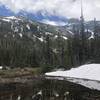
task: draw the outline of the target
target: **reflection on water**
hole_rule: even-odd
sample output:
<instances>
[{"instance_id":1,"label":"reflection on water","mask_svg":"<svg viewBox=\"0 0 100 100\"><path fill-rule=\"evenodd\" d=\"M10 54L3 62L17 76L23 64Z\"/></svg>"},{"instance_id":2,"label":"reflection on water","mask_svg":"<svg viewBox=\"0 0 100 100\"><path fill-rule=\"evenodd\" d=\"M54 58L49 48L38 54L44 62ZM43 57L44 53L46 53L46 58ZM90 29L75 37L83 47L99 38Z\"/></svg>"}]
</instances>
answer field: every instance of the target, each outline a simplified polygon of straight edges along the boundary
<instances>
[{"instance_id":1,"label":"reflection on water","mask_svg":"<svg viewBox=\"0 0 100 100\"><path fill-rule=\"evenodd\" d=\"M4 84L0 84L0 100L96 100L94 99L85 99L87 98L83 99L82 97L89 96L87 92L89 92L87 91L91 92L87 89L76 85L75 87L73 84L68 84L70 83L62 81L46 80L38 80L34 81L30 81L26 83L16 83ZM83 92L85 93L83 96ZM99 100L100 100L100 98L98 99ZM77 87L79 88L76 88ZM71 89L72 88L74 89Z\"/></svg>"},{"instance_id":2,"label":"reflection on water","mask_svg":"<svg viewBox=\"0 0 100 100\"><path fill-rule=\"evenodd\" d=\"M68 90L66 93L65 89L66 90L63 83L63 85L56 83L58 84L54 84L53 81L43 80L38 80L36 81L32 81L25 83L21 84L23 83L16 83L4 84L0 84L0 100L67 100L69 99L67 99L69 97L67 96L68 97L66 99L66 94L67 95L70 95L69 94ZM69 100L70 100L71 100L70 98Z\"/></svg>"},{"instance_id":3,"label":"reflection on water","mask_svg":"<svg viewBox=\"0 0 100 100\"><path fill-rule=\"evenodd\" d=\"M39 81L35 82L31 81L32 82L22 83L16 83L4 84L0 84L0 100L35 100L31 98L33 97L33 96L38 93L39 90L40 92L40 87L42 83L42 80L41 82Z\"/></svg>"}]
</instances>

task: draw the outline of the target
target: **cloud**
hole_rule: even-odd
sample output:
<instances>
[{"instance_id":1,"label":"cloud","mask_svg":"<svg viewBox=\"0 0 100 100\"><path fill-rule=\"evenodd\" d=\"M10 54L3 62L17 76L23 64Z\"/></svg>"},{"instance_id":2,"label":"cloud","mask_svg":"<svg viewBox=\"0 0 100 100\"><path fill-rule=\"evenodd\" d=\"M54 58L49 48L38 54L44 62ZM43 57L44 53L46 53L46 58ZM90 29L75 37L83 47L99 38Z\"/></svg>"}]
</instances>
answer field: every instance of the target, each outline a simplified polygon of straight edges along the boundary
<instances>
[{"instance_id":1,"label":"cloud","mask_svg":"<svg viewBox=\"0 0 100 100\"><path fill-rule=\"evenodd\" d=\"M21 11L22 10L32 13L36 13L41 12L43 16L52 15L61 16L67 18L72 18L70 17L79 18L80 16L80 1L82 0L0 0L0 4L3 5L7 6L5 7L7 8L14 12L15 13L17 13ZM99 15L100 9L100 0L83 0L84 15L87 21L88 20L93 19L95 16L98 19L100 19L100 13Z\"/></svg>"}]
</instances>

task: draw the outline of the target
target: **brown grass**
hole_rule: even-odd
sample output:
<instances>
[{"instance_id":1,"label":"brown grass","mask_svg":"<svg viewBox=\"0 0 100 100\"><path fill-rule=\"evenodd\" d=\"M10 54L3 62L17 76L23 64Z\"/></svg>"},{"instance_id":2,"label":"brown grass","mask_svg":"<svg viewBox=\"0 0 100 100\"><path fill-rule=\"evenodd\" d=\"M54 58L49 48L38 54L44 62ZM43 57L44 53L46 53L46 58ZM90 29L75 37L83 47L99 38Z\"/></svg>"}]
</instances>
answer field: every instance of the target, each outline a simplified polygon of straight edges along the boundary
<instances>
[{"instance_id":1,"label":"brown grass","mask_svg":"<svg viewBox=\"0 0 100 100\"><path fill-rule=\"evenodd\" d=\"M15 69L4 70L0 70L0 77L3 78L10 78L23 76L30 75L34 75L32 76L39 75L41 73L39 68L22 68L24 69L19 68L15 68Z\"/></svg>"}]
</instances>

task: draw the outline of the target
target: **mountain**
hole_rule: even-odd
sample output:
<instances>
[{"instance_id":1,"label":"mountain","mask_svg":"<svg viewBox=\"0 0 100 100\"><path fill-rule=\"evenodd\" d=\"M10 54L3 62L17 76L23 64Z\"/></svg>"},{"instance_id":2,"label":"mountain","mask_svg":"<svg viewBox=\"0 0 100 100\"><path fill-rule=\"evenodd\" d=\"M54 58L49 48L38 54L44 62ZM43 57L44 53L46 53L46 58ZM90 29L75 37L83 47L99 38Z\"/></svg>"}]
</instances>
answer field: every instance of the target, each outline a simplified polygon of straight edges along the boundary
<instances>
[{"instance_id":1,"label":"mountain","mask_svg":"<svg viewBox=\"0 0 100 100\"><path fill-rule=\"evenodd\" d=\"M76 18L71 18L67 20L67 24L63 27L65 27L70 30L73 30L73 26L74 27L78 29L80 29L80 20ZM88 29L94 31L94 27L96 27L94 25L96 24L99 28L100 26L100 21L99 20L95 20L95 22L94 24L94 20L89 20L91 21L84 21L85 30L86 29Z\"/></svg>"},{"instance_id":2,"label":"mountain","mask_svg":"<svg viewBox=\"0 0 100 100\"><path fill-rule=\"evenodd\" d=\"M78 29L80 25L80 21L76 19L70 19L67 25L65 26L54 26L47 24L42 23L35 20L30 20L29 18L22 16L10 16L6 17L2 16L0 18L0 65L3 66L18 67L18 66L22 67L31 66L29 67L37 66L41 66L45 67L46 65L48 68L48 64L50 64L53 66L59 67L60 66L68 66L68 67L72 65L71 61L69 60L73 59L71 58L72 54L74 51L72 52L71 48L73 44L72 42L74 41L72 37L73 37L75 33L73 31L72 33L73 25L79 26L77 27ZM92 30L89 29L87 33L87 31L85 32L88 39L94 38L94 34ZM76 58L72 58L74 59L76 59ZM91 25L93 26L92 23ZM75 47L74 50L76 47L75 45ZM47 69L46 67L45 69Z\"/></svg>"},{"instance_id":3,"label":"mountain","mask_svg":"<svg viewBox=\"0 0 100 100\"><path fill-rule=\"evenodd\" d=\"M76 50L80 44L79 42L80 41L77 41L78 45L76 47L76 43L75 38L73 38L75 33L72 29L71 31L71 26L73 29L73 25L80 25L78 20L70 20L68 24L70 26L53 26L48 24L44 24L36 21L34 21L22 16L13 16L5 17L1 16L0 19L0 65L2 66L19 67L25 67L29 66L30 67L39 66L48 67L48 68L44 68L47 72L48 69L53 69L49 65L58 67L63 65L64 66L72 66L71 59L73 59L73 63L75 59L76 61L76 54L77 50ZM89 40L94 38L94 33L92 30L88 29L88 32L85 28L85 31L86 35ZM74 57L72 58L71 58L73 55L74 53ZM74 43L75 40L75 45ZM72 49L74 48L75 50ZM78 26L77 28L79 28Z\"/></svg>"},{"instance_id":4,"label":"mountain","mask_svg":"<svg viewBox=\"0 0 100 100\"><path fill-rule=\"evenodd\" d=\"M13 16L5 17L1 16L0 19L0 65L5 66L22 66L20 67L27 66L39 66L42 64L49 63L52 61L49 59L56 59L51 62L56 63L53 65L57 65L57 62L60 63L59 61L60 57L59 56L61 52L62 49L60 48L64 48L64 51L68 50L66 48L68 38L72 37L73 35L73 33L67 29L61 26L53 26L48 24L44 24L39 22L28 19L26 17L20 16ZM62 47L63 46L65 47Z\"/></svg>"},{"instance_id":5,"label":"mountain","mask_svg":"<svg viewBox=\"0 0 100 100\"><path fill-rule=\"evenodd\" d=\"M68 38L73 36L74 35L73 30L73 26L74 26L78 29L80 29L80 21L77 19L70 19L68 20L68 24L65 26L53 26L48 24L44 24L40 22L34 21L36 20L31 20L25 17L21 16L13 16L5 17L1 16L0 19L0 33L4 33L0 35L2 35L2 37L7 37L5 38L10 37L14 38L18 37L23 38L23 36L27 36L29 38L34 40L34 38L36 38L41 41L44 41L45 40L45 36L47 35L51 35L49 36L53 38L51 39L55 39L55 37L57 37L59 33L65 40ZM89 38L93 37L93 33L94 35L93 30L94 24L92 21L90 22L85 23L85 27L88 27L88 32L87 34L87 29L85 30L86 32L87 37Z\"/></svg>"},{"instance_id":6,"label":"mountain","mask_svg":"<svg viewBox=\"0 0 100 100\"><path fill-rule=\"evenodd\" d=\"M0 32L1 32L5 33L2 35L7 36L10 34L7 33L11 33L10 35L12 35L13 37L17 35L16 34L22 37L24 35L25 35L31 38L35 36L34 35L38 37L38 36L41 37L42 37L43 33L44 34L50 33L48 34L51 35L54 37L60 33L61 35L66 37L66 38L72 35L72 32L68 31L69 30L62 28L64 27L60 27L44 24L39 22L33 21L24 17L20 16L18 17L12 16L8 16L10 17L0 17Z\"/></svg>"}]
</instances>

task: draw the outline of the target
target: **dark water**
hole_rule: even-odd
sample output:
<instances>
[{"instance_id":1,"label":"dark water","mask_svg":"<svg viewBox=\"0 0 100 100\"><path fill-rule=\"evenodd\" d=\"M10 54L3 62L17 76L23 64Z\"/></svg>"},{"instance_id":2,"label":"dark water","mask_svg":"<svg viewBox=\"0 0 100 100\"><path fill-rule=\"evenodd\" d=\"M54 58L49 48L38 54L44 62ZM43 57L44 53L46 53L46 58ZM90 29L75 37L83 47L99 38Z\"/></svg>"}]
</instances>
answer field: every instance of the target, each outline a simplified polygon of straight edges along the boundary
<instances>
[{"instance_id":1,"label":"dark water","mask_svg":"<svg viewBox=\"0 0 100 100\"><path fill-rule=\"evenodd\" d=\"M100 100L100 98L95 99L88 93L94 94L94 92L90 90L85 88L78 85L74 85L70 83L62 81L52 80L44 80L44 79L42 80L38 79L40 80L31 81L24 83L16 83L4 84L0 84L0 100ZM99 91L98 94L100 94Z\"/></svg>"}]
</instances>

